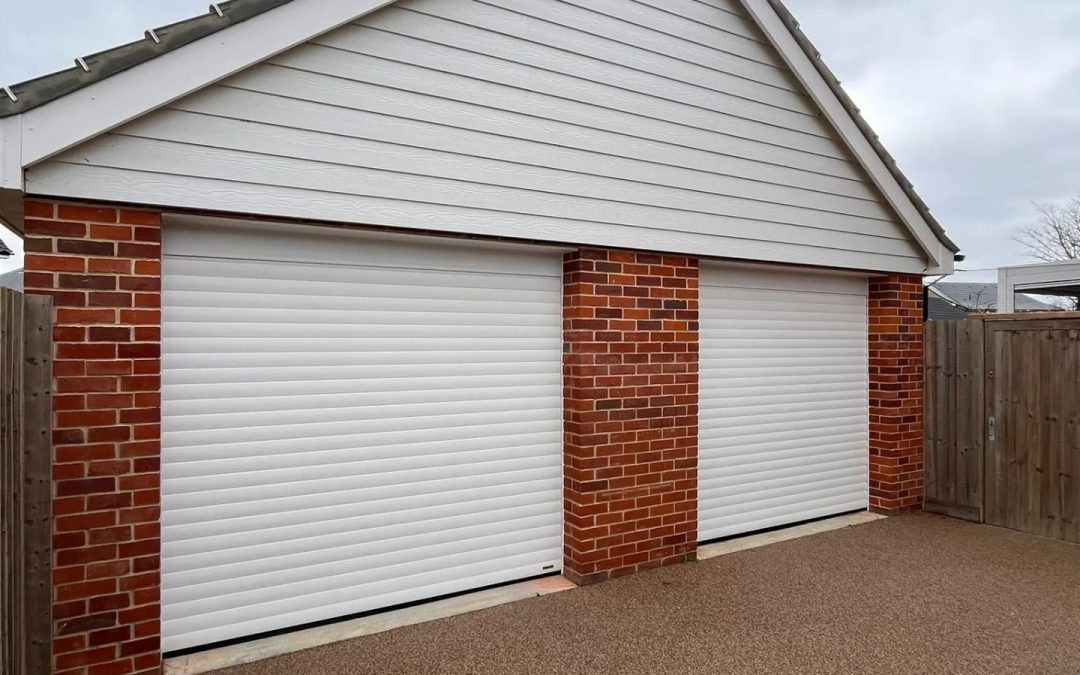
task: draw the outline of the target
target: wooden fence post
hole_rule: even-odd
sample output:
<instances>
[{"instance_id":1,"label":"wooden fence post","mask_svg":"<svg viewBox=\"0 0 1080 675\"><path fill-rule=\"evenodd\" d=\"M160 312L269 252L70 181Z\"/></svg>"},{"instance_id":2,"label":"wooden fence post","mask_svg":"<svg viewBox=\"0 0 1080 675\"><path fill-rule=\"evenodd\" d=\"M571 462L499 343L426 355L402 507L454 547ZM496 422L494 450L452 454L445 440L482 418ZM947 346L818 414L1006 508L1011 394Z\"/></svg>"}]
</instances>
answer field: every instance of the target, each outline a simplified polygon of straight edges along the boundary
<instances>
[{"instance_id":1,"label":"wooden fence post","mask_svg":"<svg viewBox=\"0 0 1080 675\"><path fill-rule=\"evenodd\" d=\"M51 528L52 302L48 296L24 295L8 289L0 289L0 569L0 634L0 673L16 675L34 675L51 672Z\"/></svg>"}]
</instances>

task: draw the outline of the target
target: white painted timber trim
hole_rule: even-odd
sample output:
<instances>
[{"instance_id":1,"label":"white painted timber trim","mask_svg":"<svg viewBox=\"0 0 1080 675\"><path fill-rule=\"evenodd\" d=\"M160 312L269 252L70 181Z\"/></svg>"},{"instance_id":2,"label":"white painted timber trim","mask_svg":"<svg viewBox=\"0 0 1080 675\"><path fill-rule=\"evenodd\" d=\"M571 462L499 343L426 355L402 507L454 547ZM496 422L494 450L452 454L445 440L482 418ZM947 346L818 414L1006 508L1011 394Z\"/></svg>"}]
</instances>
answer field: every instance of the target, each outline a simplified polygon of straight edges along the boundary
<instances>
[{"instance_id":1,"label":"white painted timber trim","mask_svg":"<svg viewBox=\"0 0 1080 675\"><path fill-rule=\"evenodd\" d=\"M887 516L867 511L862 511L767 532L738 537L725 541L699 546L696 557L700 561L728 554L834 530L862 524L885 518Z\"/></svg>"},{"instance_id":2,"label":"white painted timber trim","mask_svg":"<svg viewBox=\"0 0 1080 675\"><path fill-rule=\"evenodd\" d=\"M767 0L740 0L797 78L805 87L824 115L832 124L888 202L896 211L928 258L927 273L948 274L953 271L952 253L938 238L831 88Z\"/></svg>"},{"instance_id":3,"label":"white painted timber trim","mask_svg":"<svg viewBox=\"0 0 1080 675\"><path fill-rule=\"evenodd\" d=\"M0 119L0 189L11 190L23 190L22 135L22 115L16 115Z\"/></svg>"},{"instance_id":4,"label":"white painted timber trim","mask_svg":"<svg viewBox=\"0 0 1080 675\"><path fill-rule=\"evenodd\" d=\"M1003 267L998 270L997 294L998 293L996 308L996 313L1013 313L1015 310L1015 287L1009 283L1011 275L1009 267Z\"/></svg>"},{"instance_id":5,"label":"white painted timber trim","mask_svg":"<svg viewBox=\"0 0 1080 675\"><path fill-rule=\"evenodd\" d=\"M293 652L382 632L402 627L463 614L500 605L575 588L575 584L560 576L537 579L373 615L361 618L293 632L165 660L163 671L166 675L191 675L254 662Z\"/></svg>"},{"instance_id":6,"label":"white painted timber trim","mask_svg":"<svg viewBox=\"0 0 1080 675\"><path fill-rule=\"evenodd\" d=\"M100 81L22 114L22 167L28 167L131 120L389 4L394 0L295 0ZM7 180L7 153L2 175Z\"/></svg>"}]
</instances>

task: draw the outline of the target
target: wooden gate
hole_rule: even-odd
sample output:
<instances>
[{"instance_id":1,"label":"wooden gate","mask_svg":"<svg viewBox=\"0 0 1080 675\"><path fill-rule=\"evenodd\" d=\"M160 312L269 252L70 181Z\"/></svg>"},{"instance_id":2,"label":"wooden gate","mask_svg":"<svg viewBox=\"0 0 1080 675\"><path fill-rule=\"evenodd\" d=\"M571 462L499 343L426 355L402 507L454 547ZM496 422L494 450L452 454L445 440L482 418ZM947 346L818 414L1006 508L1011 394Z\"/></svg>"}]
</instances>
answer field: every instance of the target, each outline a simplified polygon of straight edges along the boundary
<instances>
[{"instance_id":1,"label":"wooden gate","mask_svg":"<svg viewBox=\"0 0 1080 675\"><path fill-rule=\"evenodd\" d=\"M50 297L28 295L0 288L0 674L34 675L51 671L51 504L50 500L52 335Z\"/></svg>"},{"instance_id":2,"label":"wooden gate","mask_svg":"<svg viewBox=\"0 0 1080 675\"><path fill-rule=\"evenodd\" d=\"M1080 542L1080 315L1072 314L991 315L960 321L928 321L926 333L926 418L925 433L926 509L964 518L1073 542Z\"/></svg>"},{"instance_id":3,"label":"wooden gate","mask_svg":"<svg viewBox=\"0 0 1080 675\"><path fill-rule=\"evenodd\" d=\"M985 322L987 453L984 522L1080 543L1080 402L1080 319L1033 319Z\"/></svg>"}]
</instances>

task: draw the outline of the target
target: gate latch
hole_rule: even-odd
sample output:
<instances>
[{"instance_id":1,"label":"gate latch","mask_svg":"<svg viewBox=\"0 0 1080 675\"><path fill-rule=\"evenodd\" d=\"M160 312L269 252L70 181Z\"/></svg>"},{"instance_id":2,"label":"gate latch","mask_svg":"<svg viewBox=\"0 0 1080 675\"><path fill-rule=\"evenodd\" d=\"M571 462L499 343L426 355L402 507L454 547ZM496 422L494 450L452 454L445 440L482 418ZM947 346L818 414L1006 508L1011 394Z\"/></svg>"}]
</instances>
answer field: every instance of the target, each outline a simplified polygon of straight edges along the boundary
<instances>
[{"instance_id":1,"label":"gate latch","mask_svg":"<svg viewBox=\"0 0 1080 675\"><path fill-rule=\"evenodd\" d=\"M991 415L988 419L988 437L990 441L995 441L996 437L996 418Z\"/></svg>"}]
</instances>

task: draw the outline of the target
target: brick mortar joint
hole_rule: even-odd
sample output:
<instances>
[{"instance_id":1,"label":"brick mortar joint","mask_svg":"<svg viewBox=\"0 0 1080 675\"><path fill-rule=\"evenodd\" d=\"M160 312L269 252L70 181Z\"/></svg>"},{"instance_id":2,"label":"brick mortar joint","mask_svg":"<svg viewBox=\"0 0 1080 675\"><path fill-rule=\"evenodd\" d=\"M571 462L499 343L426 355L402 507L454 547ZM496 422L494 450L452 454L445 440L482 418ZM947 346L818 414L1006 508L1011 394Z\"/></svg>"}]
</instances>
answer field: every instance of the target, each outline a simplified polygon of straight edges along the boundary
<instances>
[{"instance_id":1,"label":"brick mortar joint","mask_svg":"<svg viewBox=\"0 0 1080 675\"><path fill-rule=\"evenodd\" d=\"M54 643L61 645L54 656L54 669L81 667L89 654L94 668L122 665L128 671L160 667L160 413L160 329L161 265L160 214L154 210L56 200L27 199L25 276L27 292L48 294L54 298L54 436L52 442L53 571ZM88 644L96 634L102 644Z\"/></svg>"},{"instance_id":2,"label":"brick mortar joint","mask_svg":"<svg viewBox=\"0 0 1080 675\"><path fill-rule=\"evenodd\" d=\"M870 474L870 503L876 509L892 511L916 507L921 503L924 475L922 464L923 455L921 402L923 397L922 366L922 281L919 275L891 274L870 280L868 303L869 392L871 421L869 450ZM905 437L917 431L919 436Z\"/></svg>"}]
</instances>

